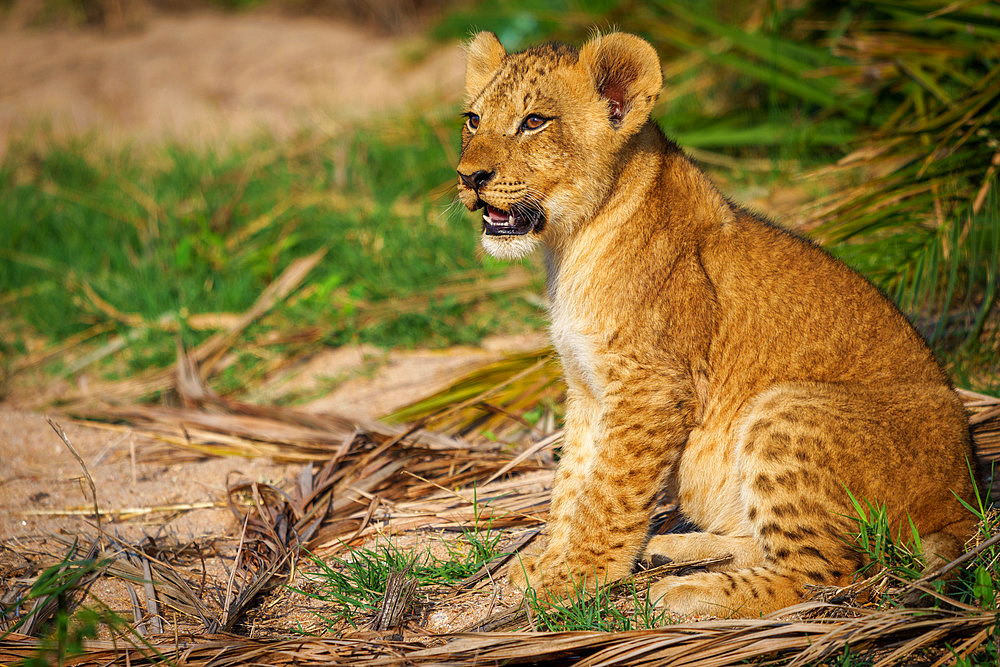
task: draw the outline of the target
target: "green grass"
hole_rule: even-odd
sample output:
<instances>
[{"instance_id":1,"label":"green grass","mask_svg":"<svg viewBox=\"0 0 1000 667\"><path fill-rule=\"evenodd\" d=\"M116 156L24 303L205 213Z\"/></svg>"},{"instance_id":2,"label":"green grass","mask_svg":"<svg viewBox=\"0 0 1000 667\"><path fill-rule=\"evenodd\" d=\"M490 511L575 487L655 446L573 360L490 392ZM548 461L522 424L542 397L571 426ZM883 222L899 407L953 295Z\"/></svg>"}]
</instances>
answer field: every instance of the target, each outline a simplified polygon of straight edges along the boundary
<instances>
[{"instance_id":1,"label":"green grass","mask_svg":"<svg viewBox=\"0 0 1000 667\"><path fill-rule=\"evenodd\" d=\"M852 518L858 522L858 531L854 536L857 548L866 556L866 561L857 572L858 577L867 577L882 571L904 580L917 580L925 566L921 556L921 542L918 530L910 520L911 535L907 539L898 530L894 533L889 521L887 507L883 504L874 504L866 499L859 500L847 490L848 495L856 513Z\"/></svg>"},{"instance_id":2,"label":"green grass","mask_svg":"<svg viewBox=\"0 0 1000 667\"><path fill-rule=\"evenodd\" d=\"M192 347L213 331L188 325L198 313L242 313L291 261L325 247L328 252L300 291L246 334L252 341L275 329L285 334L313 330L313 339L331 346L356 341L390 347L474 343L487 333L515 330L537 321L537 308L510 294L487 295L488 308L449 294L419 300L441 286L499 276L508 268L477 257L478 230L472 215L454 203L455 122L449 118L386 121L335 137L306 136L285 144L264 140L219 152L180 147L109 150L86 138L59 144L25 143L12 147L0 168L0 291L6 328L16 332L7 349L24 352L32 335L58 341L105 323L113 328L97 341L137 331L140 336L111 370L120 374L171 363L177 336ZM387 314L366 318L369 309L390 305ZM273 343L273 352L287 352L290 344Z\"/></svg>"},{"instance_id":3,"label":"green grass","mask_svg":"<svg viewBox=\"0 0 1000 667\"><path fill-rule=\"evenodd\" d=\"M533 588L525 590L525 599L531 611L529 618L535 630L552 632L585 631L619 632L660 627L670 623L671 615L669 610L655 608L655 600L651 599L649 584L641 587L632 582L626 583L624 587L598 584L593 592L589 590L588 581L579 581L574 592L562 599L555 601L546 597L541 599Z\"/></svg>"},{"instance_id":4,"label":"green grass","mask_svg":"<svg viewBox=\"0 0 1000 667\"><path fill-rule=\"evenodd\" d=\"M327 560L309 555L317 570L304 573L310 590L292 589L310 598L335 605L331 612L316 614L325 626L325 632L335 632L346 624L356 628L359 621L372 616L378 609L386 590L387 583L392 573L407 572L417 583L418 598L429 587L453 586L478 572L485 564L504 553L499 545L504 534L492 527L492 520L487 521L485 527L479 527L479 505L474 499L476 527L463 529L459 538L452 541L441 540L440 545L447 553L446 557L435 556L429 547L421 550L405 550L388 541L377 543L371 548L352 549L347 558L334 557Z\"/></svg>"},{"instance_id":5,"label":"green grass","mask_svg":"<svg viewBox=\"0 0 1000 667\"><path fill-rule=\"evenodd\" d=\"M328 252L299 292L246 332L238 345L239 359L212 382L217 390L231 392L265 376L270 366L311 346L366 342L386 347L437 346L477 342L485 335L542 326L542 314L514 293L491 294L485 301L445 294L424 298L440 285L502 275L507 268L477 254L476 221L455 202L453 185L458 139L454 109L421 118L392 117L330 138L309 133L287 143L264 140L219 151L174 147L106 150L90 139L48 144L28 140L12 148L0 166L0 350L6 361L48 342L109 326L93 343L132 335L124 351L95 366L104 377L120 377L172 363L177 336L190 348L211 334L192 315L243 311L289 262L324 246ZM863 171L815 181L817 191L843 196L818 233L829 248L874 281L915 321L964 387L1000 392L996 268L1000 261L1000 205L996 172L989 172L1000 101L995 92L995 6L977 3L927 17L933 2L847 4L832 15L822 3L763 7L727 3L549 0L541 5L520 0L512 3L481 3L447 12L430 31L441 40L464 39L473 29L492 29L512 50L546 38L580 43L594 26L634 31L655 43L665 63L666 84L654 116L682 146L773 165L762 173L734 167L724 170L729 191L749 182L781 187L802 170L831 164L861 145L886 150L876 166L910 157L874 181ZM85 370L62 358L48 371L71 375ZM856 50L853 39L883 42L885 53ZM874 67L886 75L874 82L865 76ZM946 60L930 44L947 46Z\"/></svg>"},{"instance_id":6,"label":"green grass","mask_svg":"<svg viewBox=\"0 0 1000 667\"><path fill-rule=\"evenodd\" d=\"M89 594L89 590L94 581L104 573L111 561L106 559L79 558L76 544L59 562L41 572L26 594L15 602L10 608L0 608L0 628L5 628L7 621L26 611L20 618L0 634L0 639L4 639L12 632L21 632L42 638L33 655L19 663L25 667L41 667L54 664L62 665L73 658L85 653L84 641L97 638L100 627L106 628L113 636L129 645L143 649L153 660L161 656L132 626L131 622L120 616L99 599Z\"/></svg>"}]
</instances>

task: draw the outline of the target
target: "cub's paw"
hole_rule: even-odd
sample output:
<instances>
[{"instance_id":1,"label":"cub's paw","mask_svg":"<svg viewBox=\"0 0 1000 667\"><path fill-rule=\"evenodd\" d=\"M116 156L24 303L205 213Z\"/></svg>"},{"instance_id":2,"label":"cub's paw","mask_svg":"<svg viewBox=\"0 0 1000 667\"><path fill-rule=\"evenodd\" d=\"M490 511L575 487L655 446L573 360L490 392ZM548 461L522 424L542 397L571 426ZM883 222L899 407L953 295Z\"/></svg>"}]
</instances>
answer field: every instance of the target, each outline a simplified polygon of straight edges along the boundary
<instances>
[{"instance_id":1,"label":"cub's paw","mask_svg":"<svg viewBox=\"0 0 1000 667\"><path fill-rule=\"evenodd\" d=\"M582 593L589 595L594 593L597 588L595 582L602 586L609 582L604 568L597 569L590 563L582 564L574 568L562 555L551 558L526 558L522 557L521 561L512 563L508 572L510 584L522 590L532 589L537 600L543 603L554 602L564 598L578 596Z\"/></svg>"},{"instance_id":2,"label":"cub's paw","mask_svg":"<svg viewBox=\"0 0 1000 667\"><path fill-rule=\"evenodd\" d=\"M690 576L672 577L668 577L653 584L650 588L650 598L657 608L664 609L679 617L687 617L701 615L715 615L726 616L724 608L713 605L705 600L715 597L714 592L702 585L692 582Z\"/></svg>"},{"instance_id":3,"label":"cub's paw","mask_svg":"<svg viewBox=\"0 0 1000 667\"><path fill-rule=\"evenodd\" d=\"M508 580L512 586L523 591L530 586L534 586L538 579L540 555L519 554L515 555L508 569Z\"/></svg>"},{"instance_id":4,"label":"cub's paw","mask_svg":"<svg viewBox=\"0 0 1000 667\"><path fill-rule=\"evenodd\" d=\"M527 557L522 556L520 560L513 561L508 571L508 579L511 585L523 591L529 588L533 590L536 597L541 602L557 600L566 596L575 590L574 582L570 575L570 571L565 561L561 558Z\"/></svg>"}]
</instances>

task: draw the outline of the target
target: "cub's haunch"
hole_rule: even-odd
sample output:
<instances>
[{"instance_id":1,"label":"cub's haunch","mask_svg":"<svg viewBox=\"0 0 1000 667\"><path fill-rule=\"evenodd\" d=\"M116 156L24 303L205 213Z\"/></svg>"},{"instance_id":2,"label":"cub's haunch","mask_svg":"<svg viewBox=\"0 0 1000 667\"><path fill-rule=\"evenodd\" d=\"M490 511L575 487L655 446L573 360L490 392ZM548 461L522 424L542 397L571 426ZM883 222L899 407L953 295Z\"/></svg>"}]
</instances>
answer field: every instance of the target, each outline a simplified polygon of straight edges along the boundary
<instances>
[{"instance_id":1,"label":"cub's haunch","mask_svg":"<svg viewBox=\"0 0 1000 667\"><path fill-rule=\"evenodd\" d=\"M856 526L848 493L886 507L892 527L910 535L908 516L918 529L929 569L958 555L976 520L957 500L972 501L973 485L966 463L973 460L966 415L943 370L905 317L871 284L822 250L729 202L649 118L663 81L656 51L639 37L618 33L597 37L580 48L551 43L509 55L492 33L482 32L468 46L465 111L458 194L469 209L482 212L483 248L498 258L518 258L541 244L545 252L552 335L568 384L565 442L552 493L547 548L512 564L512 582L558 597L580 584L625 577L644 552L682 560L730 556L712 571L662 579L653 586L653 597L681 614L758 616L801 600L808 584L846 585L862 562L848 535ZM648 537L649 516L664 485L702 532Z\"/></svg>"}]
</instances>

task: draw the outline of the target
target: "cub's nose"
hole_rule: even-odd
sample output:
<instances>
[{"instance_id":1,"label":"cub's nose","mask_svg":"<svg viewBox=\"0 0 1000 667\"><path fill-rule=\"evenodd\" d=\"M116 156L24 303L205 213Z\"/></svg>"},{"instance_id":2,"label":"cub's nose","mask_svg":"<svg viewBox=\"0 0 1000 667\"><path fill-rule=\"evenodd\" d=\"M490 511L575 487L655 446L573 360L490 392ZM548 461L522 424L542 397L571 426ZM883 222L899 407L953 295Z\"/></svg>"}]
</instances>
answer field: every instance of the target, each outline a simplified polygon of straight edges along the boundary
<instances>
[{"instance_id":1,"label":"cub's nose","mask_svg":"<svg viewBox=\"0 0 1000 667\"><path fill-rule=\"evenodd\" d=\"M495 171L478 170L470 174L466 174L459 171L458 173L463 183L467 186L477 191L494 177Z\"/></svg>"}]
</instances>

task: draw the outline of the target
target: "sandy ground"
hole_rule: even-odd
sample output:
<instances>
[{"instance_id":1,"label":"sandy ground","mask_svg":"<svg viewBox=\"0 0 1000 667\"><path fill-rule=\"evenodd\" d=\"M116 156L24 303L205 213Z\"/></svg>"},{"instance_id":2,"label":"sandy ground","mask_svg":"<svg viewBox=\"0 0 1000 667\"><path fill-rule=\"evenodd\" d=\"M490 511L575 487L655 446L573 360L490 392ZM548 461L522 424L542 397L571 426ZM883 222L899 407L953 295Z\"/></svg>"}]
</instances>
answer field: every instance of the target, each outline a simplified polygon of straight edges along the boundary
<instances>
[{"instance_id":1,"label":"sandy ground","mask_svg":"<svg viewBox=\"0 0 1000 667\"><path fill-rule=\"evenodd\" d=\"M276 465L263 460L209 458L196 461L147 460L146 451L153 443L128 432L78 426L67 420L57 420L80 455L96 485L98 505L104 510L125 518L111 522L124 539L141 540L148 524L165 536L172 534L183 541L194 537L217 537L226 535L232 518L228 510L219 506L185 511L185 506L199 506L224 502L227 476L235 483L240 477L268 481L281 480L297 466ZM50 532L73 535L94 519L84 516L94 504L82 466L42 415L5 408L0 409L0 457L4 461L0 475L0 544Z\"/></svg>"},{"instance_id":2,"label":"sandy ground","mask_svg":"<svg viewBox=\"0 0 1000 667\"><path fill-rule=\"evenodd\" d=\"M249 480L280 482L296 472L297 466L275 464L263 459L214 458L173 461L160 455L151 461L146 454L153 443L126 431L113 431L83 427L60 419L68 440L79 454L95 485L97 503L104 514L102 530L127 542L168 545L215 545L216 551L231 555L240 529L225 504L227 483ZM98 532L90 513L94 500L83 466L41 415L0 406L0 603L10 604L41 571L70 552L68 544L78 536L84 548ZM90 592L125 618L131 617L131 606L124 581L102 578ZM214 581L223 577L219 561L210 559L205 570ZM189 458L177 452L177 458Z\"/></svg>"},{"instance_id":3,"label":"sandy ground","mask_svg":"<svg viewBox=\"0 0 1000 667\"><path fill-rule=\"evenodd\" d=\"M10 141L46 123L57 136L93 130L111 141L175 138L184 141L229 140L262 131L285 135L311 125L334 131L344 121L424 103L434 105L459 98L465 63L458 45L432 47L412 36L385 37L361 26L325 20L254 13L224 14L201 12L178 15L149 16L125 29L113 31L61 28L40 30L0 23L0 156Z\"/></svg>"},{"instance_id":4,"label":"sandy ground","mask_svg":"<svg viewBox=\"0 0 1000 667\"><path fill-rule=\"evenodd\" d=\"M223 508L183 509L183 505L221 503L225 498L226 479L238 473L253 480L280 482L298 470L298 466L269 464L260 460L206 458L193 461L181 451L176 453L177 462L163 454L163 445L134 436L129 430L110 430L85 427L60 419L71 443L75 446L94 479L101 509L117 511L129 508L178 507L145 513L127 512L119 516L124 538L141 539L145 522L175 532L179 539L229 534L233 515ZM374 419L442 389L467 372L510 353L537 349L546 343L543 333L486 338L480 348L466 347L443 350L384 351L370 346L357 345L321 350L307 362L253 391L249 400L263 405L281 398L288 390L307 391L312 387L330 387L301 409L318 413L335 413L359 419ZM0 405L0 542L53 532L72 534L86 529L91 520L85 516L93 503L82 467L42 415L19 410L14 402Z\"/></svg>"}]
</instances>

